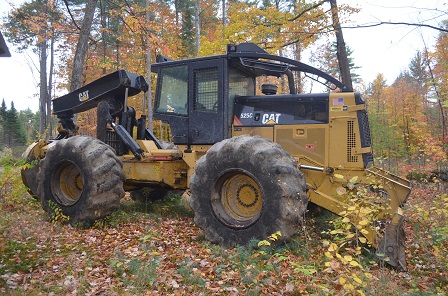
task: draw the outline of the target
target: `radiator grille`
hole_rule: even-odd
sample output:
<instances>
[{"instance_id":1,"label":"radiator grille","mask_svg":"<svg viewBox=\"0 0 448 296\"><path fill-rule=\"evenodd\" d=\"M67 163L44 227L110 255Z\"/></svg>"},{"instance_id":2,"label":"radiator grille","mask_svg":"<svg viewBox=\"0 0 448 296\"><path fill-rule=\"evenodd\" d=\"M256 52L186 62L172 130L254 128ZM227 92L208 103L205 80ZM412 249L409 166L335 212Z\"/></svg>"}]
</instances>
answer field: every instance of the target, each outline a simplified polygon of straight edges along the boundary
<instances>
[{"instance_id":1,"label":"radiator grille","mask_svg":"<svg viewBox=\"0 0 448 296\"><path fill-rule=\"evenodd\" d=\"M361 142L362 147L370 147L371 145L371 137L369 124L367 112L363 110L363 112L358 112L358 116L360 119L361 134L361 138L362 144Z\"/></svg>"},{"instance_id":2,"label":"radiator grille","mask_svg":"<svg viewBox=\"0 0 448 296\"><path fill-rule=\"evenodd\" d=\"M347 161L350 162L357 162L358 160L358 156L352 154L352 150L356 147L356 136L354 130L354 121L348 121L347 124Z\"/></svg>"},{"instance_id":3,"label":"radiator grille","mask_svg":"<svg viewBox=\"0 0 448 296\"><path fill-rule=\"evenodd\" d=\"M359 123L360 127L360 131L361 147L371 147L372 145L371 140L371 136L369 122L367 112L364 110L359 110L358 113ZM364 167L368 167L373 164L373 154L371 153L365 153L361 156L363 157Z\"/></svg>"}]
</instances>

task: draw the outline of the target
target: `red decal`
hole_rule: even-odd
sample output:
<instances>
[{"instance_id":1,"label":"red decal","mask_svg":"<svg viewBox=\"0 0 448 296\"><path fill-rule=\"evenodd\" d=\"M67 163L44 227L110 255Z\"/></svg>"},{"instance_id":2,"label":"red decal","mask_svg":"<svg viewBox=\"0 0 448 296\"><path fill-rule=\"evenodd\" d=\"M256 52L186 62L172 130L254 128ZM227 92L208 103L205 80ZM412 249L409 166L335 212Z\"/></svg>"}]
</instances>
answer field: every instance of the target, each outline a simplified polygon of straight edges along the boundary
<instances>
[{"instance_id":1,"label":"red decal","mask_svg":"<svg viewBox=\"0 0 448 296\"><path fill-rule=\"evenodd\" d=\"M234 125L237 126L242 126L242 124L238 118L237 119L236 115L234 115Z\"/></svg>"},{"instance_id":2,"label":"red decal","mask_svg":"<svg viewBox=\"0 0 448 296\"><path fill-rule=\"evenodd\" d=\"M305 146L306 150L314 150L315 146L314 148L314 144L306 144Z\"/></svg>"}]
</instances>

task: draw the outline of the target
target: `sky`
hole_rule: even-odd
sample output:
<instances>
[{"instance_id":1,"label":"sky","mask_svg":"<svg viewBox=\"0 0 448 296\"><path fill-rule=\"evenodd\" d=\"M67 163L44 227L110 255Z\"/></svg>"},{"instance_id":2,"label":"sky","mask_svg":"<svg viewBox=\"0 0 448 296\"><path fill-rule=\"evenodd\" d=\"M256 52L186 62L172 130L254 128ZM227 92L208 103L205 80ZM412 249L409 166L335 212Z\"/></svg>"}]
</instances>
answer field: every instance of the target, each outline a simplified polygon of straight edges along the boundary
<instances>
[{"instance_id":1,"label":"sky","mask_svg":"<svg viewBox=\"0 0 448 296\"><path fill-rule=\"evenodd\" d=\"M352 57L356 66L361 67L355 71L363 79L366 84L371 83L380 72L384 75L388 84L392 83L401 72L407 70L410 62L418 50L422 51L426 45L429 50L433 49L439 32L435 29L402 25L382 25L370 28L343 29L344 38L346 43L353 51ZM351 24L345 25L354 27L382 22L395 22L418 23L440 27L440 23L444 20L448 20L448 0L338 0L338 5L347 4L362 10L350 18ZM7 41L12 57L8 58L0 58L0 100L5 99L8 110L13 99L16 110L23 110L29 108L33 111L38 111L38 73L36 63L36 55L32 53L19 53ZM19 4L25 2L22 0L0 0L0 20L11 8L10 3ZM303 62L308 63L305 59Z\"/></svg>"},{"instance_id":2,"label":"sky","mask_svg":"<svg viewBox=\"0 0 448 296\"><path fill-rule=\"evenodd\" d=\"M415 55L417 51L424 51L425 45L430 51L434 48L439 31L430 28L404 25L383 25L375 27L367 28L343 29L345 43L353 50L352 56L356 66L362 67L356 71L366 83L372 83L378 73L382 73L390 85L402 71L407 70L411 60ZM430 25L440 28L442 20L448 20L448 0L366 0L362 1L348 0L338 0L338 5L345 3L358 8L362 8L360 12L351 18L352 24L344 25L353 27L385 22L399 22Z\"/></svg>"}]
</instances>

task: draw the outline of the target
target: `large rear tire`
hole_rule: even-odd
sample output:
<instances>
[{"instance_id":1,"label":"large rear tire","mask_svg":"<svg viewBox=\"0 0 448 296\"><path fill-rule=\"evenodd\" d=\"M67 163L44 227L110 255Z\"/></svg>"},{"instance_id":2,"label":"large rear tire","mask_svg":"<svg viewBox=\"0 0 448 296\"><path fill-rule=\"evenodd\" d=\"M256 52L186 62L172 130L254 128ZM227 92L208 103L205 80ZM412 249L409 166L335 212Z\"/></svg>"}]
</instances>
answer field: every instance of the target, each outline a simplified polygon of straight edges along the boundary
<instances>
[{"instance_id":1,"label":"large rear tire","mask_svg":"<svg viewBox=\"0 0 448 296\"><path fill-rule=\"evenodd\" d=\"M70 217L70 223L85 222L90 222L104 217L118 209L120 200L124 195L123 183L125 179L122 170L122 163L117 157L111 147L97 139L85 136L77 136L57 141L48 149L45 157L40 162L40 169L37 176L38 184L37 193L41 200L43 209L51 214L54 210L52 203L61 208L63 214Z\"/></svg>"},{"instance_id":2,"label":"large rear tire","mask_svg":"<svg viewBox=\"0 0 448 296\"><path fill-rule=\"evenodd\" d=\"M295 159L278 145L266 139L256 136L243 135L222 141L214 145L198 162L190 186L191 190L190 205L194 212L196 225L203 229L207 240L230 248L247 243L252 239L262 240L280 230L280 241L287 241L298 231L307 207L306 186L304 177L297 167Z\"/></svg>"}]
</instances>

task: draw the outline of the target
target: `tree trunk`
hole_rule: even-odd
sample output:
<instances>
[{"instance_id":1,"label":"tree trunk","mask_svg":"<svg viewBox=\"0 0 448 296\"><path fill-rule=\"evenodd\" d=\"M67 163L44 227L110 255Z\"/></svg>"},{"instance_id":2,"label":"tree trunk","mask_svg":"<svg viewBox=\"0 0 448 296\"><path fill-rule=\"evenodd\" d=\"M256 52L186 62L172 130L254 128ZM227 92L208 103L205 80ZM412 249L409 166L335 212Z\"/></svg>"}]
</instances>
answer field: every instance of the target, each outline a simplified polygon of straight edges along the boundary
<instances>
[{"instance_id":1,"label":"tree trunk","mask_svg":"<svg viewBox=\"0 0 448 296\"><path fill-rule=\"evenodd\" d=\"M48 137L52 137L52 127L53 129L51 122L51 107L52 87L53 70L54 64L54 45L55 41L54 37L52 37L50 47L50 66L48 82L48 93L46 102L47 116L47 117Z\"/></svg>"},{"instance_id":2,"label":"tree trunk","mask_svg":"<svg viewBox=\"0 0 448 296\"><path fill-rule=\"evenodd\" d=\"M226 25L226 1L224 0L222 0L222 19L223 31L223 35L224 33L224 28Z\"/></svg>"},{"instance_id":3,"label":"tree trunk","mask_svg":"<svg viewBox=\"0 0 448 296\"><path fill-rule=\"evenodd\" d=\"M80 34L77 45L75 54L71 80L70 91L74 91L82 86L82 77L85 58L88 48L88 44L90 33L91 26L93 21L95 10L98 0L89 0L86 5L85 13L83 22L81 28Z\"/></svg>"},{"instance_id":4,"label":"tree trunk","mask_svg":"<svg viewBox=\"0 0 448 296\"><path fill-rule=\"evenodd\" d=\"M151 38L149 26L148 26L146 30L146 41L147 45L146 62L146 70L147 68L146 78L148 85L147 97L148 117L147 115L148 121L148 128L152 133L153 129L153 107L152 103L151 70L151 44L150 40ZM146 13L147 24L151 24L151 16L149 8L150 2L150 0L146 0L146 4L147 8Z\"/></svg>"},{"instance_id":5,"label":"tree trunk","mask_svg":"<svg viewBox=\"0 0 448 296\"><path fill-rule=\"evenodd\" d=\"M339 21L338 12L338 8L336 0L330 0L332 17L333 23L333 27L335 31L337 46L337 57L342 81L348 88L353 89L353 85L351 77L348 59L346 47L345 42L343 36L342 29Z\"/></svg>"},{"instance_id":6,"label":"tree trunk","mask_svg":"<svg viewBox=\"0 0 448 296\"><path fill-rule=\"evenodd\" d=\"M106 60L107 52L107 48L108 34L106 28L107 26L105 12L104 5L105 4L100 1L100 6L101 22L101 26L103 29L101 32L102 40L103 60ZM102 69L102 73L104 76L107 72L107 71L105 64L104 67Z\"/></svg>"},{"instance_id":7,"label":"tree trunk","mask_svg":"<svg viewBox=\"0 0 448 296\"><path fill-rule=\"evenodd\" d=\"M298 93L302 93L303 91L303 85L301 77L301 72L297 72L297 76L295 77L296 81L296 92ZM295 60L300 62L301 61L301 57L302 49L300 44L299 43L295 43L297 44L294 44L294 56Z\"/></svg>"},{"instance_id":8,"label":"tree trunk","mask_svg":"<svg viewBox=\"0 0 448 296\"><path fill-rule=\"evenodd\" d=\"M196 0L195 5L195 27L196 51L196 58L199 54L200 40L200 0Z\"/></svg>"},{"instance_id":9,"label":"tree trunk","mask_svg":"<svg viewBox=\"0 0 448 296\"><path fill-rule=\"evenodd\" d=\"M46 103L48 94L47 89L47 68L46 70L47 62L47 55L46 51L47 47L47 41L45 38L38 44L39 51L40 85L39 90L40 88L39 106L40 116L40 120L39 131L40 135L44 134L47 128L46 117ZM41 29L44 30L46 29Z\"/></svg>"}]
</instances>

